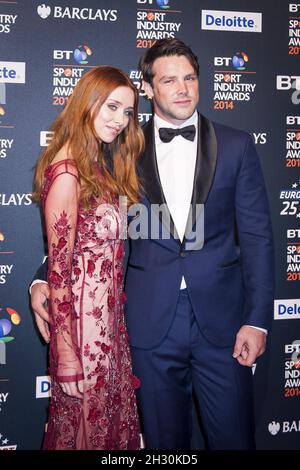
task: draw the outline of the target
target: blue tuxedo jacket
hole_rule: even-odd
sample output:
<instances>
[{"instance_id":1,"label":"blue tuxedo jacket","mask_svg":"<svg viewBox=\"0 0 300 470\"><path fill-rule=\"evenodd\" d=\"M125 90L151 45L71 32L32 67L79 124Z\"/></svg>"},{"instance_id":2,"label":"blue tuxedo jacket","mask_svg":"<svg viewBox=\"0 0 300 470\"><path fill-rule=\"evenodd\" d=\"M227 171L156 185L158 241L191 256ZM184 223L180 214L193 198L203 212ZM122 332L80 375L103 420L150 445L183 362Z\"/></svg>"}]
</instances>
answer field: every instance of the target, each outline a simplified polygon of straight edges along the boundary
<instances>
[{"instance_id":1,"label":"blue tuxedo jacket","mask_svg":"<svg viewBox=\"0 0 300 470\"><path fill-rule=\"evenodd\" d=\"M155 150L153 118L144 127L146 149L139 163L139 172L143 189L142 203L148 215L148 235L142 231L142 237L130 240L131 246L127 270L125 288L127 297L126 308L126 318L130 341L133 347L148 349L155 347L162 341L172 322L180 289L181 280L184 275L194 312L201 330L208 340L222 347L234 344L236 333L243 324L270 329L272 319L274 275L272 230L264 181L257 153L251 138L247 133L214 123L199 114L198 147L189 227L182 244L178 238L175 227L167 208L165 214L159 213L156 206L166 203L160 182ZM188 238L190 230L196 222L196 204L204 204L204 243L202 248L190 249ZM153 224L160 224L161 237L154 239L149 236ZM165 220L171 221L167 230ZM169 237L164 236L169 229Z\"/></svg>"},{"instance_id":2,"label":"blue tuxedo jacket","mask_svg":"<svg viewBox=\"0 0 300 470\"><path fill-rule=\"evenodd\" d=\"M251 138L247 133L214 123L199 114L198 147L191 209L185 237L182 243L178 239L175 227L167 208L165 215L157 210L157 206L166 203L160 182L156 158L153 123L152 118L144 127L146 149L139 162L138 168L143 190L141 201L148 220L148 230L142 229L140 238L130 240L130 251L125 282L126 298L126 318L131 346L150 350L162 341L172 323L180 290L181 280L184 276L195 315L202 332L209 341L221 347L234 345L236 333L243 324L270 329L272 320L274 277L272 231L265 186L258 156ZM195 210L196 204L204 204L204 242L202 247L190 249L188 232L195 226L197 214ZM36 272L35 279L47 279L47 262ZM161 237L151 238L150 232L153 224L160 227ZM167 228L165 222L169 217L170 221Z\"/></svg>"}]
</instances>

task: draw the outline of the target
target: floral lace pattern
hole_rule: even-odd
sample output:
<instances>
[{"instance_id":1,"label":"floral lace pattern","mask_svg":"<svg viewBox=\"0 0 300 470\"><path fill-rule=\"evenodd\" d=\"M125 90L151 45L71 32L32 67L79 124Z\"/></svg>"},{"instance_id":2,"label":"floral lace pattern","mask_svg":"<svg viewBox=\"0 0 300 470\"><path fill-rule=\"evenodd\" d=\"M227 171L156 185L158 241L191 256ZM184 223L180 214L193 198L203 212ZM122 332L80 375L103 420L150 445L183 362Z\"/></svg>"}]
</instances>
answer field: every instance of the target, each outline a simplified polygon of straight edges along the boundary
<instances>
[{"instance_id":1,"label":"floral lace pattern","mask_svg":"<svg viewBox=\"0 0 300 470\"><path fill-rule=\"evenodd\" d=\"M124 241L119 238L120 228L120 217L117 204L101 204L95 198L88 213L78 204L79 183L76 168L72 160L64 160L48 167L45 173L46 180L43 193L44 208L48 241L49 260L48 279L50 290L51 337L50 348L50 373L52 381L52 396L49 409L49 419L44 444L45 449L92 449L96 450L139 449L139 427L135 393L140 381L132 373L129 345L124 316L125 295L123 291L124 263ZM83 400L69 396L63 393L58 383L83 379Z\"/></svg>"}]
</instances>

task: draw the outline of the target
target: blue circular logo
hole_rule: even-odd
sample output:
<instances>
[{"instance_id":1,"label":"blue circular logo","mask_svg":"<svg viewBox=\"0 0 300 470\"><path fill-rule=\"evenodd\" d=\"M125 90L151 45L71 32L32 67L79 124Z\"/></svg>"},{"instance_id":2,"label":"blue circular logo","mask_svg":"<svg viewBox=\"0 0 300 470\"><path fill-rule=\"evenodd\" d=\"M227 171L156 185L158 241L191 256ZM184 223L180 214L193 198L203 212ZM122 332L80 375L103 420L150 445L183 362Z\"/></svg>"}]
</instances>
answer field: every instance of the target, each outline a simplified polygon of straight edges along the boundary
<instances>
[{"instance_id":1,"label":"blue circular logo","mask_svg":"<svg viewBox=\"0 0 300 470\"><path fill-rule=\"evenodd\" d=\"M171 7L167 4L169 4L169 0L156 0L158 6L163 9L168 9Z\"/></svg>"},{"instance_id":2,"label":"blue circular logo","mask_svg":"<svg viewBox=\"0 0 300 470\"><path fill-rule=\"evenodd\" d=\"M244 52L237 52L232 59L232 63L234 67L238 70L245 70L245 63L248 62L249 59L246 53Z\"/></svg>"},{"instance_id":3,"label":"blue circular logo","mask_svg":"<svg viewBox=\"0 0 300 470\"><path fill-rule=\"evenodd\" d=\"M92 55L92 51L88 46L84 45L79 45L74 51L74 58L76 62L83 65L88 63L88 57Z\"/></svg>"}]
</instances>

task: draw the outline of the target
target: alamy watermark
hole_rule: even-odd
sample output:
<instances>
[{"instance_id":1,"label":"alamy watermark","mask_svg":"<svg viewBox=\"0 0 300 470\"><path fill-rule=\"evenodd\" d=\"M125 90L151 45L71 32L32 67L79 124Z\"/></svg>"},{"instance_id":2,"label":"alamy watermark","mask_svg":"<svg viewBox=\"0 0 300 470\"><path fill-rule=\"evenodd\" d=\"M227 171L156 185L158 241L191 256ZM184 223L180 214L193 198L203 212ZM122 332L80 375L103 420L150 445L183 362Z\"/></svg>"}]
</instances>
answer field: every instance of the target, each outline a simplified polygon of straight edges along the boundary
<instances>
[{"instance_id":1,"label":"alamy watermark","mask_svg":"<svg viewBox=\"0 0 300 470\"><path fill-rule=\"evenodd\" d=\"M167 204L149 204L137 203L132 205L128 208L126 196L119 196L118 207L118 211L120 218L120 224L118 238L123 239L129 238L133 240L141 239L164 240L174 238L181 241ZM185 250L199 250L203 247L204 241L204 204L182 205L182 206L187 217L184 235ZM106 203L101 205L101 210L102 214L115 213L115 205ZM107 231L103 229L103 216L96 228L98 236L107 237Z\"/></svg>"}]
</instances>

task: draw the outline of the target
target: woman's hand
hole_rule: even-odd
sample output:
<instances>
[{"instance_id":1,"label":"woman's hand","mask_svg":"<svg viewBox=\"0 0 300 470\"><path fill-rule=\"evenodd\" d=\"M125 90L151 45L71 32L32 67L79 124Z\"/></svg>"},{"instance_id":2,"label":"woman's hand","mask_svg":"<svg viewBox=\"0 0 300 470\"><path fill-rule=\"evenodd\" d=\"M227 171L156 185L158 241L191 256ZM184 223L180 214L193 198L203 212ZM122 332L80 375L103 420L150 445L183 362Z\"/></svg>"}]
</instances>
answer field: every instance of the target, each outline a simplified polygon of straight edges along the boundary
<instances>
[{"instance_id":1,"label":"woman's hand","mask_svg":"<svg viewBox=\"0 0 300 470\"><path fill-rule=\"evenodd\" d=\"M78 380L80 381L68 382L61 382L59 383L62 390L65 394L74 397L81 399L83 399L83 380Z\"/></svg>"}]
</instances>

